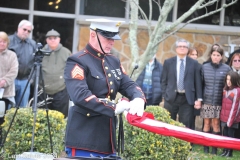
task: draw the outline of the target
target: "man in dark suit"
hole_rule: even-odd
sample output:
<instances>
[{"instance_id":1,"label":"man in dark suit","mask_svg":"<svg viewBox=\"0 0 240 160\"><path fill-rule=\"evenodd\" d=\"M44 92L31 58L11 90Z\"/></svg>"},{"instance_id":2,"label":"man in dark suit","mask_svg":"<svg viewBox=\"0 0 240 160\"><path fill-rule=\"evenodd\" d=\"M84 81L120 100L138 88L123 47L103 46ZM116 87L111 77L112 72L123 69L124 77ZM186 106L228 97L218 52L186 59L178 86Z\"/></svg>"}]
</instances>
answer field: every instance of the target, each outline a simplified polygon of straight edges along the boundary
<instances>
[{"instance_id":1,"label":"man in dark suit","mask_svg":"<svg viewBox=\"0 0 240 160\"><path fill-rule=\"evenodd\" d=\"M198 66L198 62L188 57L187 54L189 49L190 43L183 39L179 39L175 44L177 56L168 59L164 62L162 75L161 80L161 84L162 94L164 101L164 108L169 111L172 119L176 120L177 114L179 115L179 121L189 128L191 127L193 120L193 113L194 107L199 110L201 106L202 96L202 84L201 80L200 69Z\"/></svg>"}]
</instances>

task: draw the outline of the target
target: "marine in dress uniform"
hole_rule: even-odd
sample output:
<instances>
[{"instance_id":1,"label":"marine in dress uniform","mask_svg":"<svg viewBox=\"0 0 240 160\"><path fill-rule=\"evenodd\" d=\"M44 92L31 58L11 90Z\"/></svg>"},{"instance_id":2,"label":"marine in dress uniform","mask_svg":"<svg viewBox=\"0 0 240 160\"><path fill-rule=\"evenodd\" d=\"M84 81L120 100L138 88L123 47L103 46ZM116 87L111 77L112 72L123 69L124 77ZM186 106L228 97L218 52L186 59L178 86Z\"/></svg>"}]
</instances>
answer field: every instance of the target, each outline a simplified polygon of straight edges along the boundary
<instances>
[{"instance_id":1,"label":"marine in dress uniform","mask_svg":"<svg viewBox=\"0 0 240 160\"><path fill-rule=\"evenodd\" d=\"M67 89L74 106L70 108L68 118L65 141L66 151L70 157L77 156L81 156L90 157L90 154L97 156L101 156L116 155L116 116L115 109L120 107L124 108L121 112L125 109L123 105L116 105L113 100L116 98L116 94L119 92L130 100L131 104L130 112L133 114L139 113L140 117L144 109L145 101L144 95L140 87L132 80L126 74L123 67L122 67L119 59L112 54L104 51L104 46L101 42L100 35L107 40L119 40L118 30L120 23L115 21L105 20L91 20L92 22L90 26L91 32L95 32L99 45L98 47L94 46L90 38L89 42L83 50L69 57L67 61L64 76Z\"/></svg>"}]
</instances>

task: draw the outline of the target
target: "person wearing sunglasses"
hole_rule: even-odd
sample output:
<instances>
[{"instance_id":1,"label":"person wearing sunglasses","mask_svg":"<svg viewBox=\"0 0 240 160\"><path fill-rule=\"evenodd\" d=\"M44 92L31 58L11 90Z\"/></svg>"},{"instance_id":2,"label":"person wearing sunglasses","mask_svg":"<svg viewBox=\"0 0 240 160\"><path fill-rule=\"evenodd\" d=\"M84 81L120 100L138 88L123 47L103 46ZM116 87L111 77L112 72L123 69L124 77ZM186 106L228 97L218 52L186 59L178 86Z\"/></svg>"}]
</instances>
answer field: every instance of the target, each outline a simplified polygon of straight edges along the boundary
<instances>
[{"instance_id":1,"label":"person wearing sunglasses","mask_svg":"<svg viewBox=\"0 0 240 160\"><path fill-rule=\"evenodd\" d=\"M8 48L16 53L17 57L18 57L19 67L17 78L16 77L15 82L16 96L15 94L16 105L19 105L19 107L26 107L28 103L30 92L30 83L28 86L27 84L31 69L33 67L34 59L33 53L35 53L36 49L36 42L30 38L29 37L34 27L32 23L33 22L31 22L27 20L22 20L19 24L17 30L14 34L9 36L10 42L9 46ZM24 90L27 85L26 91L24 93ZM23 94L23 98L21 102L20 101Z\"/></svg>"},{"instance_id":2,"label":"person wearing sunglasses","mask_svg":"<svg viewBox=\"0 0 240 160\"><path fill-rule=\"evenodd\" d=\"M142 117L146 100L144 94L141 89L126 73L119 59L111 53L115 40L121 40L119 33L119 27L122 22L105 19L90 19L91 23L90 28L90 33L89 42L83 50L70 56L67 61L64 76L66 85L70 98L74 104L69 110L65 139L66 151L69 157L79 156L84 157L98 156L103 157L112 156L116 156L116 115L122 113L125 109L129 111L130 114ZM118 92L127 98L130 102L123 100L116 104L115 99Z\"/></svg>"},{"instance_id":3,"label":"person wearing sunglasses","mask_svg":"<svg viewBox=\"0 0 240 160\"><path fill-rule=\"evenodd\" d=\"M239 75L240 73L240 52L238 52L234 53L234 54L231 58L229 65L233 71L238 73Z\"/></svg>"}]
</instances>

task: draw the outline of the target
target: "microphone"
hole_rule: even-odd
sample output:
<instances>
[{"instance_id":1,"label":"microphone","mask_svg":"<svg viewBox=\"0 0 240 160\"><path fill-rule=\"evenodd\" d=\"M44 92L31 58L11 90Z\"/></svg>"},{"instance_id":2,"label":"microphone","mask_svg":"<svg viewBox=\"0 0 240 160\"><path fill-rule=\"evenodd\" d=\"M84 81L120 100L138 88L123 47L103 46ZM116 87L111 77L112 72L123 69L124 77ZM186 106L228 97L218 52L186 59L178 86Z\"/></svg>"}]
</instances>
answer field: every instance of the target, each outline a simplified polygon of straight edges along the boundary
<instances>
[{"instance_id":1,"label":"microphone","mask_svg":"<svg viewBox=\"0 0 240 160\"><path fill-rule=\"evenodd\" d=\"M138 69L138 64L135 64L134 69Z\"/></svg>"},{"instance_id":2,"label":"microphone","mask_svg":"<svg viewBox=\"0 0 240 160\"><path fill-rule=\"evenodd\" d=\"M138 69L138 64L135 64L135 65L130 76L130 78L131 78L135 70Z\"/></svg>"}]
</instances>

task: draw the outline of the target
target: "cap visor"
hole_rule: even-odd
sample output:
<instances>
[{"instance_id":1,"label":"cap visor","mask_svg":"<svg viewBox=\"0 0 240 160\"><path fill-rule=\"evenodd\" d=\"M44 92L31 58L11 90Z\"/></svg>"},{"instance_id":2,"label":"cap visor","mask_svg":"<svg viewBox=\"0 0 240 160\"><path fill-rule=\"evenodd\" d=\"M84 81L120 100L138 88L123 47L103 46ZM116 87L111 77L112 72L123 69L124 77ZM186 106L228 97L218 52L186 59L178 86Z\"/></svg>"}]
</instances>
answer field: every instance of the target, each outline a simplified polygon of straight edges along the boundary
<instances>
[{"instance_id":1,"label":"cap visor","mask_svg":"<svg viewBox=\"0 0 240 160\"><path fill-rule=\"evenodd\" d=\"M104 35L100 33L102 36L108 39L119 40L121 40L121 38L117 33L116 35L112 37L105 35Z\"/></svg>"}]
</instances>

